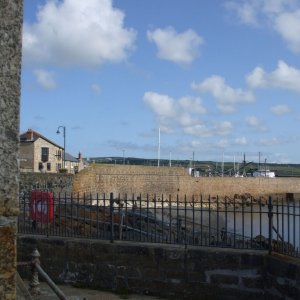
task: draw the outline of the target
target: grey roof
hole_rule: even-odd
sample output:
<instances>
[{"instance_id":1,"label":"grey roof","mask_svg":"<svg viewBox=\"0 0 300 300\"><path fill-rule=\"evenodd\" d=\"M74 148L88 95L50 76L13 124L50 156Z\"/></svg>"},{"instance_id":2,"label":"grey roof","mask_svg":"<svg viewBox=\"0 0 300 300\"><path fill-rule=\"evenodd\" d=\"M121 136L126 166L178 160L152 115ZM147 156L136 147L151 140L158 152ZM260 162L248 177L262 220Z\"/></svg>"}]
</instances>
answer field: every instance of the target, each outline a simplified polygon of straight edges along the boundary
<instances>
[{"instance_id":1,"label":"grey roof","mask_svg":"<svg viewBox=\"0 0 300 300\"><path fill-rule=\"evenodd\" d=\"M67 161L74 162L78 162L78 159L73 156L70 154L66 152L65 155L65 160Z\"/></svg>"},{"instance_id":2,"label":"grey roof","mask_svg":"<svg viewBox=\"0 0 300 300\"><path fill-rule=\"evenodd\" d=\"M52 144L57 147L61 149L63 149L64 148L59 145L55 143L39 133L33 130L32 129L33 136L33 140L27 140L27 132L21 134L20 136L20 140L21 144L23 142L29 143L30 142L34 142L39 138L41 138Z\"/></svg>"}]
</instances>

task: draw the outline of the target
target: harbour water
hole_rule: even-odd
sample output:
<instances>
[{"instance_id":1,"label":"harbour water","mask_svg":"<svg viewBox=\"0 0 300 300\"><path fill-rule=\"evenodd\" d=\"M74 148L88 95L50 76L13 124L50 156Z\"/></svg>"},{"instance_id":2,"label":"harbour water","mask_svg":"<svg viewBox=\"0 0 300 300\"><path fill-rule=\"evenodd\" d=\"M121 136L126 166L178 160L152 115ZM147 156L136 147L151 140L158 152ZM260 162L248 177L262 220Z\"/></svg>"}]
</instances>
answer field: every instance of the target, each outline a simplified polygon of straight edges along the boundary
<instances>
[{"instance_id":1,"label":"harbour water","mask_svg":"<svg viewBox=\"0 0 300 300\"><path fill-rule=\"evenodd\" d=\"M272 215L272 222L273 226L272 235L272 239L287 242L296 248L300 248L300 204L298 201L288 202L284 201L277 204L273 204ZM269 235L269 226L268 207L267 205L263 206L256 205L252 207L247 207L236 209L235 214L232 212L227 213L227 226L229 231L234 231L239 234L252 238L261 235L267 238Z\"/></svg>"}]
</instances>

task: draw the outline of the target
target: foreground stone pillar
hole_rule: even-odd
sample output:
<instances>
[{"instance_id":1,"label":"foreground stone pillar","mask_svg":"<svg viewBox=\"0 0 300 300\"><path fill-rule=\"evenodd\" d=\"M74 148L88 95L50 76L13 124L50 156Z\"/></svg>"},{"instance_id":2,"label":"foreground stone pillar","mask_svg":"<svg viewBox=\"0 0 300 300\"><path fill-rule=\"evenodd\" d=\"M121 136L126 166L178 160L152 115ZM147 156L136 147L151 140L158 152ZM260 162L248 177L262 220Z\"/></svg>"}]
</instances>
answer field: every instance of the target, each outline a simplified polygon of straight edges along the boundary
<instances>
[{"instance_id":1,"label":"foreground stone pillar","mask_svg":"<svg viewBox=\"0 0 300 300\"><path fill-rule=\"evenodd\" d=\"M18 210L18 186L19 172L18 168L19 136L19 112L20 90L21 56L21 36L23 9L23 0L0 0L0 300L7 300L16 299L16 229Z\"/></svg>"}]
</instances>

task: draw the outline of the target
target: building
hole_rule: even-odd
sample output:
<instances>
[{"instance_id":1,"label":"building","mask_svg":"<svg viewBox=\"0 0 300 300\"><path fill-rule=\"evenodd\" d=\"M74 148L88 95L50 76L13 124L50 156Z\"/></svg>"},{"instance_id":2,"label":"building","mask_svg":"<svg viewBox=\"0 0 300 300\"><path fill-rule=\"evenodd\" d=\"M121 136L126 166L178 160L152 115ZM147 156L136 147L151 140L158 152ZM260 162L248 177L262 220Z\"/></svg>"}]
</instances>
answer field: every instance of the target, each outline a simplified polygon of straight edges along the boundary
<instances>
[{"instance_id":1,"label":"building","mask_svg":"<svg viewBox=\"0 0 300 300\"><path fill-rule=\"evenodd\" d=\"M54 173L63 172L72 173L76 173L81 170L84 166L83 159L80 153L77 159L70 155L71 154L66 153L65 158L65 164L63 160L64 158L64 149L60 146L50 140L39 133L28 128L27 132L20 135L20 172L31 172Z\"/></svg>"},{"instance_id":2,"label":"building","mask_svg":"<svg viewBox=\"0 0 300 300\"><path fill-rule=\"evenodd\" d=\"M86 162L83 160L82 155L79 151L78 157L76 158L68 153L66 153L65 160L65 167L68 171L68 173L76 174L77 173L81 170L86 167Z\"/></svg>"}]
</instances>

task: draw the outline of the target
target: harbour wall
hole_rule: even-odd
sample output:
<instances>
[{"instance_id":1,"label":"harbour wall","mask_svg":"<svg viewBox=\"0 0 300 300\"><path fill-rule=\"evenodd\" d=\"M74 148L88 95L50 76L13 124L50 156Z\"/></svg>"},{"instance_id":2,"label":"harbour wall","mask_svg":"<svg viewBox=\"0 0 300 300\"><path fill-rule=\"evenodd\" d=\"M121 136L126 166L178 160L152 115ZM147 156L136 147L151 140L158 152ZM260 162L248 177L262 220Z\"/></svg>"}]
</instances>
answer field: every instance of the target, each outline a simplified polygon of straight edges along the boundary
<instances>
[{"instance_id":1,"label":"harbour wall","mask_svg":"<svg viewBox=\"0 0 300 300\"><path fill-rule=\"evenodd\" d=\"M300 299L300 266L299 261L277 255L269 255L264 251L258 251L212 248L178 245L154 244L122 242L111 243L99 240L85 240L66 238L50 238L34 236L18 235L18 261L29 261L31 252L37 248L41 255L41 264L43 268L56 283L67 283L82 287L109 290L122 293L134 293L152 295L177 299L201 299L218 299L222 300L247 299ZM30 268L19 267L19 271L23 278L30 278Z\"/></svg>"},{"instance_id":2,"label":"harbour wall","mask_svg":"<svg viewBox=\"0 0 300 300\"><path fill-rule=\"evenodd\" d=\"M140 166L118 165L98 165L94 164L75 175L73 183L73 193L85 194L103 193L126 194L130 195L137 194L148 195L151 199L155 195L169 197L169 195L183 197L186 195L190 200L193 195L232 197L237 194L249 194L253 196L281 195L285 196L289 193L299 198L300 193L300 178L288 178L240 177L193 177L189 175L187 169L176 167L160 167Z\"/></svg>"}]
</instances>

